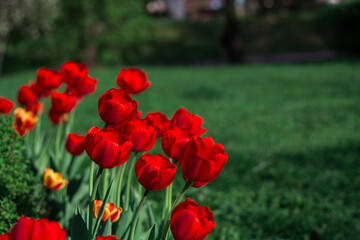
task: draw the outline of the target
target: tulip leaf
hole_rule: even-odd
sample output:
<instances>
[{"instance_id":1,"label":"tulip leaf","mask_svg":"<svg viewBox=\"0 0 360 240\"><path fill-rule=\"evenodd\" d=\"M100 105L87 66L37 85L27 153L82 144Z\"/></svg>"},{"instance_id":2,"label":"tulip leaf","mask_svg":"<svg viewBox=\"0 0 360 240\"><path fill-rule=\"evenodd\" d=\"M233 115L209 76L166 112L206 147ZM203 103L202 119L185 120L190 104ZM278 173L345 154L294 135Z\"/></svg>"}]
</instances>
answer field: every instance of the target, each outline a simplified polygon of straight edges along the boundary
<instances>
[{"instance_id":1,"label":"tulip leaf","mask_svg":"<svg viewBox=\"0 0 360 240\"><path fill-rule=\"evenodd\" d=\"M147 200L146 205L150 221L151 225L152 224L156 222L154 214L150 203L152 202L148 201Z\"/></svg>"},{"instance_id":2,"label":"tulip leaf","mask_svg":"<svg viewBox=\"0 0 360 240\"><path fill-rule=\"evenodd\" d=\"M139 239L146 240L155 240L156 238L156 226L154 223L151 228L146 232L142 238Z\"/></svg>"},{"instance_id":3,"label":"tulip leaf","mask_svg":"<svg viewBox=\"0 0 360 240\"><path fill-rule=\"evenodd\" d=\"M125 239L126 232L127 233L129 233L131 226L131 222L133 217L133 213L131 209L128 209L126 212L122 213L118 222L116 222L117 229L114 235L118 237L120 239Z\"/></svg>"},{"instance_id":4,"label":"tulip leaf","mask_svg":"<svg viewBox=\"0 0 360 240\"><path fill-rule=\"evenodd\" d=\"M104 236L111 235L112 233L112 224L110 218L102 225L102 226L98 232L97 236Z\"/></svg>"},{"instance_id":5,"label":"tulip leaf","mask_svg":"<svg viewBox=\"0 0 360 240\"><path fill-rule=\"evenodd\" d=\"M88 234L88 230L86 226L86 224L78 208L76 208L75 213L75 214L72 219L71 224L71 239L74 240L83 240L85 235L86 237Z\"/></svg>"},{"instance_id":6,"label":"tulip leaf","mask_svg":"<svg viewBox=\"0 0 360 240\"><path fill-rule=\"evenodd\" d=\"M109 185L109 186L105 195L104 200L103 198L102 203L103 203L100 209L98 217L96 221L94 229L92 235L94 236L96 233L100 225L101 221L101 219L105 210L105 207L108 201L111 191L114 179L113 179Z\"/></svg>"}]
</instances>

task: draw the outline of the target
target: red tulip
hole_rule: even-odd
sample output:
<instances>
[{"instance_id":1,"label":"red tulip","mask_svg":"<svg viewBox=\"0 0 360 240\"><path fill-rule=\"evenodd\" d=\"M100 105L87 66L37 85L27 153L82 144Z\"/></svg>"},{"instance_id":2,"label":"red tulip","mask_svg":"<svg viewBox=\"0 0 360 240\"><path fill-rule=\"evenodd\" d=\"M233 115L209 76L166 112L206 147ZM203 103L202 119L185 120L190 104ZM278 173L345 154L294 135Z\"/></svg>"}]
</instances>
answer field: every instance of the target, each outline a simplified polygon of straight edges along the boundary
<instances>
[{"instance_id":1,"label":"red tulip","mask_svg":"<svg viewBox=\"0 0 360 240\"><path fill-rule=\"evenodd\" d=\"M121 89L115 89L113 88L104 93L99 99L98 104L98 108L100 116L105 123L110 124L119 124L131 120L136 114L138 105L137 101L131 99L129 95Z\"/></svg>"},{"instance_id":2,"label":"red tulip","mask_svg":"<svg viewBox=\"0 0 360 240\"><path fill-rule=\"evenodd\" d=\"M211 212L209 208L204 206L199 207L197 203L193 201L188 197L184 202L182 202L176 206L172 212L171 216L170 227L172 234L175 240L202 240L206 238L206 237L215 226L213 212Z\"/></svg>"},{"instance_id":3,"label":"red tulip","mask_svg":"<svg viewBox=\"0 0 360 240\"><path fill-rule=\"evenodd\" d=\"M95 240L120 240L122 239L118 239L116 236L110 235L106 236L97 236Z\"/></svg>"},{"instance_id":4,"label":"red tulip","mask_svg":"<svg viewBox=\"0 0 360 240\"><path fill-rule=\"evenodd\" d=\"M77 133L69 133L67 137L66 144L65 146L68 152L73 155L80 155L84 152L85 148L85 136L81 136L76 134Z\"/></svg>"},{"instance_id":5,"label":"red tulip","mask_svg":"<svg viewBox=\"0 0 360 240\"><path fill-rule=\"evenodd\" d=\"M81 85L79 85L74 88L68 88L72 95L79 97L81 97L85 95L89 95L93 93L96 89L97 84L98 80L97 79L93 79L87 76Z\"/></svg>"},{"instance_id":6,"label":"red tulip","mask_svg":"<svg viewBox=\"0 0 360 240\"><path fill-rule=\"evenodd\" d=\"M179 161L178 157L180 152L184 146L193 136L192 134L185 130L183 130L177 127L173 129L167 130L164 134L161 142L162 148L166 155L170 157L176 161Z\"/></svg>"},{"instance_id":7,"label":"red tulip","mask_svg":"<svg viewBox=\"0 0 360 240\"><path fill-rule=\"evenodd\" d=\"M92 127L88 132L85 139L85 149L90 158L97 164L102 168L112 168L120 165L127 161L130 155L130 151L132 144L130 140L124 135L120 133L114 129L100 129L96 127Z\"/></svg>"},{"instance_id":8,"label":"red tulip","mask_svg":"<svg viewBox=\"0 0 360 240\"><path fill-rule=\"evenodd\" d=\"M61 75L56 71L51 69L43 68L39 68L37 72L36 81L34 85L34 83L30 83L30 88L35 92L38 97L45 97L49 96L52 90L59 88L62 82L61 81Z\"/></svg>"},{"instance_id":9,"label":"red tulip","mask_svg":"<svg viewBox=\"0 0 360 240\"><path fill-rule=\"evenodd\" d=\"M22 85L19 89L17 97L18 102L25 107L27 111L30 111L38 101L38 99L36 95L31 88L25 85Z\"/></svg>"},{"instance_id":10,"label":"red tulip","mask_svg":"<svg viewBox=\"0 0 360 240\"><path fill-rule=\"evenodd\" d=\"M78 63L74 61L68 61L61 65L61 67L60 72L62 80L62 82L65 82L68 86L70 88L75 88L80 86L83 84L87 77L88 71L88 69L86 65L82 63Z\"/></svg>"},{"instance_id":11,"label":"red tulip","mask_svg":"<svg viewBox=\"0 0 360 240\"><path fill-rule=\"evenodd\" d=\"M23 216L18 219L16 224L11 228L9 239L12 240L66 240L66 230L62 229L58 222L52 221L48 221L50 220L44 218L37 220L29 218Z\"/></svg>"},{"instance_id":12,"label":"red tulip","mask_svg":"<svg viewBox=\"0 0 360 240\"><path fill-rule=\"evenodd\" d=\"M0 97L0 114L8 114L12 111L14 107L14 103L10 100L4 97Z\"/></svg>"},{"instance_id":13,"label":"red tulip","mask_svg":"<svg viewBox=\"0 0 360 240\"><path fill-rule=\"evenodd\" d=\"M199 187L203 186L212 181L219 175L228 159L228 155L225 153L224 148L221 144L214 144L214 140L210 137L201 138L199 137L194 137L183 147L179 155L179 163L182 170L182 173L185 180L191 180L194 187Z\"/></svg>"},{"instance_id":14,"label":"red tulip","mask_svg":"<svg viewBox=\"0 0 360 240\"><path fill-rule=\"evenodd\" d=\"M116 79L116 82L119 87L129 94L138 94L140 93L150 86L151 82L147 81L147 75L141 70L136 68L132 68L126 69L123 68L118 75Z\"/></svg>"},{"instance_id":15,"label":"red tulip","mask_svg":"<svg viewBox=\"0 0 360 240\"><path fill-rule=\"evenodd\" d=\"M154 126L157 131L156 139L157 138L162 137L165 131L169 129L170 127L170 121L166 116L166 115L160 112L155 112L151 113L148 113L145 118L147 120Z\"/></svg>"},{"instance_id":16,"label":"red tulip","mask_svg":"<svg viewBox=\"0 0 360 240\"><path fill-rule=\"evenodd\" d=\"M168 158L160 154L153 155L146 153L140 157L136 163L135 168L135 172L139 182L145 189L153 191L156 190L160 190L165 188L173 182L176 172L177 167L174 163L173 165Z\"/></svg>"},{"instance_id":17,"label":"red tulip","mask_svg":"<svg viewBox=\"0 0 360 240\"><path fill-rule=\"evenodd\" d=\"M9 239L10 235L9 233L5 233L5 234L0 235L0 240L9 240L10 238Z\"/></svg>"},{"instance_id":18,"label":"red tulip","mask_svg":"<svg viewBox=\"0 0 360 240\"><path fill-rule=\"evenodd\" d=\"M53 108L53 111L59 113L67 113L73 110L76 105L77 101L77 98L73 96L67 95L69 94L63 93L54 92L52 93L51 104L51 108Z\"/></svg>"},{"instance_id":19,"label":"red tulip","mask_svg":"<svg viewBox=\"0 0 360 240\"><path fill-rule=\"evenodd\" d=\"M132 143L132 151L144 152L148 151L154 146L156 139L156 132L155 127L150 124L151 123L144 119L138 119L134 118L133 120L124 124L121 124L119 127L120 132L121 132L127 136L128 136Z\"/></svg>"},{"instance_id":20,"label":"red tulip","mask_svg":"<svg viewBox=\"0 0 360 240\"><path fill-rule=\"evenodd\" d=\"M185 108L181 107L182 108L178 109L172 117L170 124L172 128L177 127L176 126L188 131L192 134L197 135L201 135L207 131L206 129L201 128L202 123L203 121L201 117L197 115L190 114Z\"/></svg>"}]
</instances>

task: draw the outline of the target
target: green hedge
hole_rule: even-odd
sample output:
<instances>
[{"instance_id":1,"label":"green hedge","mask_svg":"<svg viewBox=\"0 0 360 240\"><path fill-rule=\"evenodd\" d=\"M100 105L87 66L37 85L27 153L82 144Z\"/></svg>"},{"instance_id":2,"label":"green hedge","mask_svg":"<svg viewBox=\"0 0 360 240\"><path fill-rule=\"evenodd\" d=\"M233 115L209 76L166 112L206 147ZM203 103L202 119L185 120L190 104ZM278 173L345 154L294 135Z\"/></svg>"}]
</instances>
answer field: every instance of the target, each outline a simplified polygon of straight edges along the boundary
<instances>
[{"instance_id":1,"label":"green hedge","mask_svg":"<svg viewBox=\"0 0 360 240\"><path fill-rule=\"evenodd\" d=\"M24 151L26 150L24 138L20 138L11 126L12 122L11 117L0 115L0 204L1 208L0 215L0 234L8 232L19 216L24 215L31 217L38 217L38 213L36 210L36 203L38 199L34 195L33 186L35 182L35 178L34 173L31 168L30 160L23 155Z\"/></svg>"}]
</instances>

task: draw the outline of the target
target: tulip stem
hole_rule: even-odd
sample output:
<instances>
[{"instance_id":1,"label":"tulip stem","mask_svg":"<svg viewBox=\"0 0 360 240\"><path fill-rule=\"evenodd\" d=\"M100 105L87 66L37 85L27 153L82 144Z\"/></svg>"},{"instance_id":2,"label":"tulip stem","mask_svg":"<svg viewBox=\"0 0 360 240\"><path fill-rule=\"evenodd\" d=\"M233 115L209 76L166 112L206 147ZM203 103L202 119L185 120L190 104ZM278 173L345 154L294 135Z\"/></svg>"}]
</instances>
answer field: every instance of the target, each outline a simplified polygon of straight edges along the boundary
<instances>
[{"instance_id":1,"label":"tulip stem","mask_svg":"<svg viewBox=\"0 0 360 240\"><path fill-rule=\"evenodd\" d=\"M102 197L104 200L108 186L108 171L106 170L104 170L103 179Z\"/></svg>"},{"instance_id":2,"label":"tulip stem","mask_svg":"<svg viewBox=\"0 0 360 240\"><path fill-rule=\"evenodd\" d=\"M150 191L148 190L147 189L144 193L140 202L137 209L132 221L132 225L131 229L130 240L133 240L134 239L135 229L140 212L141 209L145 202L146 198Z\"/></svg>"},{"instance_id":3,"label":"tulip stem","mask_svg":"<svg viewBox=\"0 0 360 240\"><path fill-rule=\"evenodd\" d=\"M57 170L59 171L60 165L60 143L62 132L62 128L63 124L59 123L61 124L58 124L57 128L57 132L55 142L55 162Z\"/></svg>"},{"instance_id":4,"label":"tulip stem","mask_svg":"<svg viewBox=\"0 0 360 240\"><path fill-rule=\"evenodd\" d=\"M122 182L123 178L125 169L126 167L126 163L128 162L126 162L124 163L118 167L117 176L117 189L116 206L120 207L121 202L121 198Z\"/></svg>"},{"instance_id":5,"label":"tulip stem","mask_svg":"<svg viewBox=\"0 0 360 240\"><path fill-rule=\"evenodd\" d=\"M192 182L189 179L185 184L183 188L180 193L179 193L172 206L171 210L168 215L167 218L167 220L163 230L161 240L165 240L167 238L167 234L170 224L171 213L176 206L180 203L186 191L190 186Z\"/></svg>"},{"instance_id":6,"label":"tulip stem","mask_svg":"<svg viewBox=\"0 0 360 240\"><path fill-rule=\"evenodd\" d=\"M131 159L131 163L130 170L128 172L128 176L126 188L126 194L125 211L127 211L128 210L130 201L130 190L132 179L132 174L134 170L134 166L136 161L136 159L138 152L135 152L132 161Z\"/></svg>"},{"instance_id":7,"label":"tulip stem","mask_svg":"<svg viewBox=\"0 0 360 240\"><path fill-rule=\"evenodd\" d=\"M70 171L72 165L76 157L75 155L72 155L70 162L68 164L67 169L65 173L65 176L68 178Z\"/></svg>"},{"instance_id":8,"label":"tulip stem","mask_svg":"<svg viewBox=\"0 0 360 240\"><path fill-rule=\"evenodd\" d=\"M92 193L88 194L90 195L89 210L88 220L89 224L89 228L88 239L91 240L92 240L93 236L92 237L92 232L93 210L93 206L96 194L97 189L100 181L101 175L103 171L103 168L99 168L93 187L93 189Z\"/></svg>"},{"instance_id":9,"label":"tulip stem","mask_svg":"<svg viewBox=\"0 0 360 240\"><path fill-rule=\"evenodd\" d=\"M95 164L92 160L90 168L90 172L89 187L89 196L91 196L93 188L93 184L94 170L94 166Z\"/></svg>"}]
</instances>

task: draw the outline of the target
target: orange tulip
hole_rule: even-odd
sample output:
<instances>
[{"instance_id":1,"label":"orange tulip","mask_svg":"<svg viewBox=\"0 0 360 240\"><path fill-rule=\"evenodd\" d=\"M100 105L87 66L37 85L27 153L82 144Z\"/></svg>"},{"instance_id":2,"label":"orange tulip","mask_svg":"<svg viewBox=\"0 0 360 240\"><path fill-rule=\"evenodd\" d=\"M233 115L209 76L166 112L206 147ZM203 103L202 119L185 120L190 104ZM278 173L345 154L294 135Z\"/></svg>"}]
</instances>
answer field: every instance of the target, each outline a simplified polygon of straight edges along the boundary
<instances>
[{"instance_id":1,"label":"orange tulip","mask_svg":"<svg viewBox=\"0 0 360 240\"><path fill-rule=\"evenodd\" d=\"M111 203L107 203L103 214L101 219L104 223L105 222L110 218L111 222L115 222L118 221L122 212L122 208L121 207L117 208L116 209L115 204ZM93 210L96 218L98 218L99 212L102 205L102 201L98 200L96 200L94 201Z\"/></svg>"},{"instance_id":2,"label":"orange tulip","mask_svg":"<svg viewBox=\"0 0 360 240\"><path fill-rule=\"evenodd\" d=\"M19 107L15 109L14 114L14 124L15 130L20 134L18 135L22 136L28 132L29 132L34 128L36 124L38 119L35 114L31 111L25 111L25 109Z\"/></svg>"},{"instance_id":3,"label":"orange tulip","mask_svg":"<svg viewBox=\"0 0 360 240\"><path fill-rule=\"evenodd\" d=\"M68 184L68 180L64 179L63 180L62 174L58 172L54 172L53 169L47 168L45 171L43 178L43 183L45 187L52 190L53 191L58 191L62 189Z\"/></svg>"}]
</instances>

